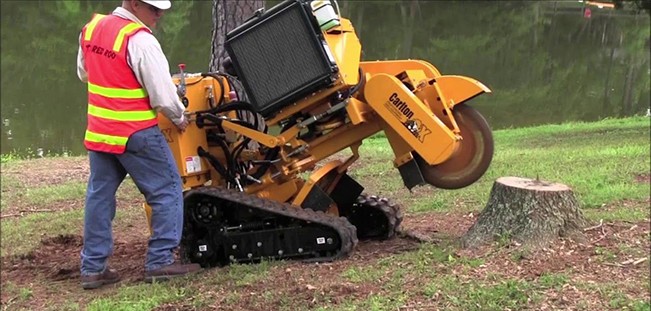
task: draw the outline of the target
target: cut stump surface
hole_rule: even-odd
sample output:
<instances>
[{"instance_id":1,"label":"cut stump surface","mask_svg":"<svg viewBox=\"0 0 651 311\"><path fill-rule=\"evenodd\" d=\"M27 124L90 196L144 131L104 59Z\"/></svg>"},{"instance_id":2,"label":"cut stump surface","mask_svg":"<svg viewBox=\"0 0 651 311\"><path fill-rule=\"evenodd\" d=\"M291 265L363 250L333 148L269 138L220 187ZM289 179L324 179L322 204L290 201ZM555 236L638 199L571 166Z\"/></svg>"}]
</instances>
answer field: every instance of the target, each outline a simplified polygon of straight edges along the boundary
<instances>
[{"instance_id":1,"label":"cut stump surface","mask_svg":"<svg viewBox=\"0 0 651 311\"><path fill-rule=\"evenodd\" d=\"M582 230L587 223L571 188L564 184L547 182L541 180L516 177L501 177L494 182L486 208L480 214L476 222L461 239L462 245L466 247L473 247L493 241L497 238L508 238L529 247L541 248L560 236L582 239Z\"/></svg>"}]
</instances>

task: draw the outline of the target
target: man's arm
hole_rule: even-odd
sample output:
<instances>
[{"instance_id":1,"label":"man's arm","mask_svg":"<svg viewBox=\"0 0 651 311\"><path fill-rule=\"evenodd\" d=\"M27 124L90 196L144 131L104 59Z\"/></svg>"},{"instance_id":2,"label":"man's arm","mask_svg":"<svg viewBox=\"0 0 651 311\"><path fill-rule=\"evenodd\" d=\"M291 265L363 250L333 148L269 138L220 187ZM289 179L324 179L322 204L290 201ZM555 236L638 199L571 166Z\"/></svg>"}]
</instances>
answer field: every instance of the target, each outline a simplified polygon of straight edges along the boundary
<instances>
[{"instance_id":1,"label":"man's arm","mask_svg":"<svg viewBox=\"0 0 651 311\"><path fill-rule=\"evenodd\" d=\"M81 39L81 35L80 34L79 41L80 43L77 58L77 74L79 78L82 82L87 83L88 81L87 73L86 71L84 57L82 51Z\"/></svg>"},{"instance_id":2,"label":"man's arm","mask_svg":"<svg viewBox=\"0 0 651 311\"><path fill-rule=\"evenodd\" d=\"M183 114L185 109L179 98L169 70L169 64L157 40L152 34L142 31L133 36L129 41L128 52L128 61L137 79L146 90L148 94L152 108L162 113L175 124L183 130L187 124L187 120Z\"/></svg>"}]
</instances>

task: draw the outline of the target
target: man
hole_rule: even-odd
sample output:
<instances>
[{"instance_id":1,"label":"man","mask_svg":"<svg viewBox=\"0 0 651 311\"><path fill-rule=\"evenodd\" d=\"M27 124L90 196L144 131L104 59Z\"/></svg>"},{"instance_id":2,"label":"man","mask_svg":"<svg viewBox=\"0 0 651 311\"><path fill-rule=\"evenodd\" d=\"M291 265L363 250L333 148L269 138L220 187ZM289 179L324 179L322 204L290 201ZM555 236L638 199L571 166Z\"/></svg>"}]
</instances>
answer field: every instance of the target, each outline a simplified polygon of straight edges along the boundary
<instances>
[{"instance_id":1,"label":"man","mask_svg":"<svg viewBox=\"0 0 651 311\"><path fill-rule=\"evenodd\" d=\"M159 43L151 32L163 14L171 5L171 1L143 0L123 0L122 6L117 8L109 15L96 15L81 31L77 67L80 80L88 83L88 123L84 143L88 150L91 171L86 194L83 247L81 253L81 284L84 289L92 289L121 280L116 271L108 268L108 258L113 252L112 221L115 215L117 189L128 172L152 209L151 232L145 264L145 282L163 280L201 270L200 265L175 263L174 252L180 241L183 223L183 199L179 173L168 145L157 125L156 111L160 112L168 118L183 132L188 123L169 71L169 65Z\"/></svg>"}]
</instances>

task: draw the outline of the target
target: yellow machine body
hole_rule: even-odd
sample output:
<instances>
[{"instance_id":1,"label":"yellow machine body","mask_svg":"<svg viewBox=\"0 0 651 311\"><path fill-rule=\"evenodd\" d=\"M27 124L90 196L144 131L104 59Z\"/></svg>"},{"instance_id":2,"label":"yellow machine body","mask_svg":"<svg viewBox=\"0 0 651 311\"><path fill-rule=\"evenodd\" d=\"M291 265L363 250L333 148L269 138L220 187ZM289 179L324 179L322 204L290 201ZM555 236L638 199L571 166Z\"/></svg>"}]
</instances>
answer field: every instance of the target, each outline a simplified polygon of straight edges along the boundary
<instances>
[{"instance_id":1,"label":"yellow machine body","mask_svg":"<svg viewBox=\"0 0 651 311\"><path fill-rule=\"evenodd\" d=\"M493 144L490 129L481 115L466 105L467 101L490 90L480 82L468 77L442 74L431 64L423 60L361 61L361 45L351 22L339 17L339 25L322 32L328 54L335 60L338 71L331 84L283 106L274 113L263 118L253 113L246 104L229 97L233 77L221 74L185 74L174 76L174 83L185 86L186 113L192 122L182 133L164 117L159 116L159 126L165 135L176 161L183 183L184 190L196 198L189 201L192 217L240 217L233 211L210 214L213 207L202 199L211 192L197 192L193 189L223 188L301 209L310 209L337 217L343 216L356 226L358 232L374 232L374 225L367 225L351 213L350 206L354 205L363 188L346 174L352 164L361 157L360 148L364 140L379 132L383 132L394 153L394 166L399 170L406 187L428 184L447 189L461 188L473 183L485 172L492 158ZM189 245L199 248L198 262L208 255L204 242L190 241ZM323 161L345 149L351 149L352 155L343 159ZM208 234L202 229L197 229L191 236ZM230 220L220 231L231 231ZM199 225L207 220L192 219ZM241 224L238 230L250 224ZM399 225L394 221L390 226Z\"/></svg>"},{"instance_id":2,"label":"yellow machine body","mask_svg":"<svg viewBox=\"0 0 651 311\"><path fill-rule=\"evenodd\" d=\"M179 130L171 121L159 113L158 121L159 127L164 135L170 147L180 173L184 188L187 189L203 185L210 180L210 165L206 160L198 155L197 150L198 147L208 148L205 131L199 128L195 122L191 122L183 132ZM212 98L216 103L219 98L224 96L216 79L212 77L205 77L198 76L187 78L185 82L189 85L186 97L189 104L186 108L186 112L190 117L194 112L208 109ZM178 78L174 78L175 82L178 83Z\"/></svg>"},{"instance_id":3,"label":"yellow machine body","mask_svg":"<svg viewBox=\"0 0 651 311\"><path fill-rule=\"evenodd\" d=\"M297 125L277 135L268 134L225 120L221 125L228 135L238 139L248 138L267 147L282 147L280 153L283 160L277 164L276 177L263 176L262 183L246 187L243 191L267 198L288 202L300 206L306 194L323 174L316 171L317 179L299 180L298 174L313 169L318 162L346 148L353 148L355 160L359 156L357 149L364 139L380 131L384 131L395 154L395 163L397 167L413 159L411 153L416 152L430 165L442 164L453 155L463 140L456 127L454 117L450 112L453 107L490 90L481 83L471 78L460 76L443 76L433 65L421 60L359 61L361 46L349 19L341 18L341 25L324 32L324 36L340 70L339 79L330 87L305 98L285 108L266 122L271 127L299 112L317 114L331 108L328 98L334 92L356 85L362 78L359 73L363 72L366 83L358 95L350 98L345 108L347 117L323 124L325 134L308 142L297 137L302 129ZM185 132L181 132L167 119L161 116L158 123L171 148L181 175L185 189L202 186L209 182L213 185L223 185L215 170L206 159L198 156L197 147L212 151L219 160L225 160L219 148L209 147L206 138L206 129L201 129L192 121ZM188 107L185 112L191 117L198 111L205 111L221 97L224 103L228 103L228 81L224 77L219 84L216 77L195 75L186 77ZM299 148L305 148L305 152L289 157L288 153ZM353 162L336 164L342 172ZM181 82L177 75L174 80L177 85Z\"/></svg>"}]
</instances>

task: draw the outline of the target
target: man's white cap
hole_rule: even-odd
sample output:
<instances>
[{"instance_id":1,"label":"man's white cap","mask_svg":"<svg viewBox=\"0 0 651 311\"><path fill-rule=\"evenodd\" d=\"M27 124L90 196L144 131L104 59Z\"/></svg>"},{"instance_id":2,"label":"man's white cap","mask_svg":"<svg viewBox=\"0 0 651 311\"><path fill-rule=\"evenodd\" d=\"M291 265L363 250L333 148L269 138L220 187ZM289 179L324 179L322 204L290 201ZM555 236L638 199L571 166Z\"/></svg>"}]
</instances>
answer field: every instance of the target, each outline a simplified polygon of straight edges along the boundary
<instances>
[{"instance_id":1,"label":"man's white cap","mask_svg":"<svg viewBox=\"0 0 651 311\"><path fill-rule=\"evenodd\" d=\"M167 0L140 0L143 2L151 5L157 8L162 10L166 10L170 8L171 6L171 1Z\"/></svg>"}]
</instances>

